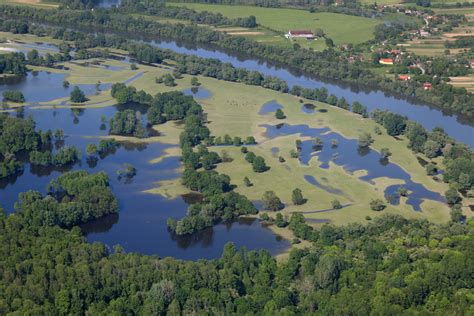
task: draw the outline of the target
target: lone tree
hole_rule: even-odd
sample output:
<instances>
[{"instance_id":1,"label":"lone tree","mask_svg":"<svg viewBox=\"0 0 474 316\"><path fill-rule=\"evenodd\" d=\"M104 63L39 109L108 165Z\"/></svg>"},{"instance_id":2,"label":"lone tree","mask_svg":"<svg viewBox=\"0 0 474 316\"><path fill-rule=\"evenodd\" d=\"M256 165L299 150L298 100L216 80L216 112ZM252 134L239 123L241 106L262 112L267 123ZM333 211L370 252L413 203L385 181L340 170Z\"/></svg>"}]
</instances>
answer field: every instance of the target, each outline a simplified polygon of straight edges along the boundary
<instances>
[{"instance_id":1,"label":"lone tree","mask_svg":"<svg viewBox=\"0 0 474 316\"><path fill-rule=\"evenodd\" d=\"M254 172L261 173L266 171L270 168L266 165L264 158L260 156L256 156L252 163L252 167L254 171Z\"/></svg>"},{"instance_id":2,"label":"lone tree","mask_svg":"<svg viewBox=\"0 0 474 316\"><path fill-rule=\"evenodd\" d=\"M278 119L285 119L286 117L284 113L281 109L277 109L275 113L275 117Z\"/></svg>"},{"instance_id":3,"label":"lone tree","mask_svg":"<svg viewBox=\"0 0 474 316\"><path fill-rule=\"evenodd\" d=\"M392 155L391 151L387 148L386 149L385 147L380 150L380 154L382 159L387 159Z\"/></svg>"},{"instance_id":4,"label":"lone tree","mask_svg":"<svg viewBox=\"0 0 474 316\"><path fill-rule=\"evenodd\" d=\"M91 157L97 154L98 150L96 145L92 143L88 144L87 144L86 148L86 152L89 157Z\"/></svg>"},{"instance_id":5,"label":"lone tree","mask_svg":"<svg viewBox=\"0 0 474 316\"><path fill-rule=\"evenodd\" d=\"M267 209L272 211L276 211L280 210L284 208L284 204L281 202L280 198L276 196L276 194L272 191L266 191L263 196L262 199L263 200L265 209Z\"/></svg>"},{"instance_id":6,"label":"lone tree","mask_svg":"<svg viewBox=\"0 0 474 316\"><path fill-rule=\"evenodd\" d=\"M359 147L364 148L370 146L373 142L372 135L366 132L365 132L360 135L359 134L358 143Z\"/></svg>"},{"instance_id":7,"label":"lone tree","mask_svg":"<svg viewBox=\"0 0 474 316\"><path fill-rule=\"evenodd\" d=\"M199 81L197 77L192 77L191 80L191 85L194 86L198 86L200 85Z\"/></svg>"},{"instance_id":8,"label":"lone tree","mask_svg":"<svg viewBox=\"0 0 474 316\"><path fill-rule=\"evenodd\" d=\"M306 201L303 196L302 193L301 189L297 188L292 191L292 202L296 205L301 205L305 203Z\"/></svg>"},{"instance_id":9,"label":"lone tree","mask_svg":"<svg viewBox=\"0 0 474 316\"><path fill-rule=\"evenodd\" d=\"M83 91L81 90L76 86L73 90L70 95L70 101L74 103L82 103L87 101L87 99Z\"/></svg>"},{"instance_id":10,"label":"lone tree","mask_svg":"<svg viewBox=\"0 0 474 316\"><path fill-rule=\"evenodd\" d=\"M243 181L246 187L251 187L253 185L251 181L250 181L248 177L244 177Z\"/></svg>"},{"instance_id":11,"label":"lone tree","mask_svg":"<svg viewBox=\"0 0 474 316\"><path fill-rule=\"evenodd\" d=\"M275 225L280 228L285 227L288 225L288 222L286 221L281 213L277 213L275 219Z\"/></svg>"},{"instance_id":12,"label":"lone tree","mask_svg":"<svg viewBox=\"0 0 474 316\"><path fill-rule=\"evenodd\" d=\"M333 209L341 209L342 207L342 206L339 200L336 199L332 201L331 204Z\"/></svg>"}]
</instances>

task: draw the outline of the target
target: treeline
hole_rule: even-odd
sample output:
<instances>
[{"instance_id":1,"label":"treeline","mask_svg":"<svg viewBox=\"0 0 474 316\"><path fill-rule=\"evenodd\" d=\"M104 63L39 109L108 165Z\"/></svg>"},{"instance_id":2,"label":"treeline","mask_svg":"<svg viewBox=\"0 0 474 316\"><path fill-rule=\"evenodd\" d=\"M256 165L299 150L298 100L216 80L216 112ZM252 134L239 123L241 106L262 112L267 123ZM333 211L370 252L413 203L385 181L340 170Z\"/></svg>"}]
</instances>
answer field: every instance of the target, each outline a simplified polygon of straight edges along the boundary
<instances>
[{"instance_id":1,"label":"treeline","mask_svg":"<svg viewBox=\"0 0 474 316\"><path fill-rule=\"evenodd\" d=\"M45 132L35 130L35 123L31 117L25 119L20 117L14 117L1 113L0 118L0 178L12 176L23 170L23 163L19 160L18 156L23 153L28 154L29 162L34 165L45 166L61 166L73 163L80 159L80 151L75 147L70 147L64 146L53 153L53 149L56 142L63 140L64 136L62 129L54 131L49 130Z\"/></svg>"},{"instance_id":2,"label":"treeline","mask_svg":"<svg viewBox=\"0 0 474 316\"><path fill-rule=\"evenodd\" d=\"M108 176L103 172L90 175L85 171L75 171L66 173L51 181L48 185L47 193L44 197L40 192L33 191L24 192L19 194L18 202L15 205L16 213L20 215L28 225L35 226L57 226L66 228L78 225L104 216L110 214L118 212L118 203L109 187Z\"/></svg>"},{"instance_id":3,"label":"treeline","mask_svg":"<svg viewBox=\"0 0 474 316\"><path fill-rule=\"evenodd\" d=\"M56 25L64 25L87 28L112 32L130 33L171 38L186 42L207 44L256 57L276 63L296 68L308 73L314 74L322 78L334 79L349 83L377 88L389 92L417 98L445 110L464 115L469 118L474 117L474 95L463 88L457 88L444 83L434 84L432 89L428 91L423 88L423 83L417 81L405 82L394 80L384 79L367 69L363 63L349 64L344 55L333 49L328 49L321 52L311 52L307 50L272 46L260 43L247 38L230 36L220 32L194 25L172 24L164 24L144 19L138 19L128 15L114 14L110 11L100 10L96 11L46 10L24 7L0 6L0 15L6 18L16 17L15 23L27 28L32 27L26 22L19 22L17 18ZM86 47L93 43L79 41L79 47ZM150 48L138 54L144 57L153 50ZM64 29L58 33L75 34ZM34 26L32 31L42 28L39 26ZM105 36L99 36L102 40ZM86 39L94 38L91 36Z\"/></svg>"},{"instance_id":4,"label":"treeline","mask_svg":"<svg viewBox=\"0 0 474 316\"><path fill-rule=\"evenodd\" d=\"M67 230L38 221L31 222L21 211L7 216L0 211L0 263L2 270L0 277L0 314L89 314L194 315L206 313L248 315L372 315L423 314L472 315L472 305L474 240L472 226L456 224L437 225L424 221L409 220L396 216L382 216L365 225L353 224L343 227L325 225L311 233L312 246L308 249L292 249L286 261L278 262L266 250L258 251L237 250L233 244L226 244L221 258L214 260L184 261L125 252L120 246L116 246L111 254L102 243L88 244L78 229ZM289 226L298 227L299 220L291 218ZM45 208L39 208L40 213L46 212Z\"/></svg>"},{"instance_id":5,"label":"treeline","mask_svg":"<svg viewBox=\"0 0 474 316\"><path fill-rule=\"evenodd\" d=\"M55 2L60 4L60 7L64 8L75 9L91 9L96 6L102 1L100 0L50 0L50 2Z\"/></svg>"},{"instance_id":6,"label":"treeline","mask_svg":"<svg viewBox=\"0 0 474 316\"><path fill-rule=\"evenodd\" d=\"M5 74L24 75L27 71L26 66L26 62L25 57L23 53L10 53L6 54L0 54L0 74Z\"/></svg>"},{"instance_id":7,"label":"treeline","mask_svg":"<svg viewBox=\"0 0 474 316\"><path fill-rule=\"evenodd\" d=\"M309 7L313 8L315 6L326 6L334 4L336 0L174 0L165 2L169 3L202 3L206 4L227 5L242 5L264 7L276 8L285 7ZM355 0L345 0L344 5L355 6L356 2Z\"/></svg>"},{"instance_id":8,"label":"treeline","mask_svg":"<svg viewBox=\"0 0 474 316\"><path fill-rule=\"evenodd\" d=\"M474 47L474 36L462 36L464 37L459 37L457 38L453 41L446 41L444 44L446 48L470 48Z\"/></svg>"},{"instance_id":9,"label":"treeline","mask_svg":"<svg viewBox=\"0 0 474 316\"><path fill-rule=\"evenodd\" d=\"M226 17L219 13L213 13L206 11L199 12L195 10L184 7L178 7L168 6L163 2L158 2L151 0L144 1L136 0L124 0L118 8L114 9L114 12L125 14L130 13L141 13L149 15L176 19L187 20L198 24L217 25L240 26L240 27L253 28L257 26L257 22L255 16L231 19Z\"/></svg>"}]
</instances>

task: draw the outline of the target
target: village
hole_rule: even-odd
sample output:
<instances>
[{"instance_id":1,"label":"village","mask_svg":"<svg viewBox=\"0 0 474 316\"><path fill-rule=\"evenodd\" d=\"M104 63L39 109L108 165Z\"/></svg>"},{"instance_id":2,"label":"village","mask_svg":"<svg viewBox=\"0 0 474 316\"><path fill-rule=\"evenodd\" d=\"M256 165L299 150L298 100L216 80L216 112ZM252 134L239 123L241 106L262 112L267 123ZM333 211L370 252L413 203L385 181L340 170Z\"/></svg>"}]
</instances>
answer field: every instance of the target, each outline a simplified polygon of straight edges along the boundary
<instances>
[{"instance_id":1,"label":"village","mask_svg":"<svg viewBox=\"0 0 474 316\"><path fill-rule=\"evenodd\" d=\"M466 88L470 92L474 91L474 55L472 41L474 28L472 25L474 21L474 14L463 15L459 14L448 14L443 11L434 11L428 8L410 7L403 5L373 5L374 9L381 14L400 14L418 22L412 29L404 30L395 38L387 38L368 47L355 47L351 44L341 44L337 47L346 53L346 59L350 64L359 63L370 63L378 73L383 73L400 81L411 81L418 75L422 75L427 80L431 75L431 79L422 82L422 89L427 90L433 89L433 81L441 80L431 70L434 59L443 58L447 60L445 67L456 68L448 77L441 79L454 86ZM289 31L285 36L290 39L297 38L305 38L309 40L319 39L317 35L310 31L299 31ZM388 31L392 23L388 23L384 26Z\"/></svg>"}]
</instances>

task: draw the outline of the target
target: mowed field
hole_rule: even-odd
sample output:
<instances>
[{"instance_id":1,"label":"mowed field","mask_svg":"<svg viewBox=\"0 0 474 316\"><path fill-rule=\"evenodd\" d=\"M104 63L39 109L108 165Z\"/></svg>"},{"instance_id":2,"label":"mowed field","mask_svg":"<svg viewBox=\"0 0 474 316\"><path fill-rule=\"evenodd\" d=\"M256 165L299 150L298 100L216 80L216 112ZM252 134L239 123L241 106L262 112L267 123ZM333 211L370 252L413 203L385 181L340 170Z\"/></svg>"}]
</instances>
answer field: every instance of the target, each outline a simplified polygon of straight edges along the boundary
<instances>
[{"instance_id":1,"label":"mowed field","mask_svg":"<svg viewBox=\"0 0 474 316\"><path fill-rule=\"evenodd\" d=\"M372 38L375 26L383 22L379 20L334 13L311 13L307 11L293 9L273 8L265 8L249 6L212 5L208 4L186 3L170 3L171 6L185 6L200 11L206 11L220 13L230 18L246 17L251 15L255 16L259 25L281 33L282 36L291 29L297 29L314 30L320 27L336 44L351 43L355 44L364 42Z\"/></svg>"}]
</instances>

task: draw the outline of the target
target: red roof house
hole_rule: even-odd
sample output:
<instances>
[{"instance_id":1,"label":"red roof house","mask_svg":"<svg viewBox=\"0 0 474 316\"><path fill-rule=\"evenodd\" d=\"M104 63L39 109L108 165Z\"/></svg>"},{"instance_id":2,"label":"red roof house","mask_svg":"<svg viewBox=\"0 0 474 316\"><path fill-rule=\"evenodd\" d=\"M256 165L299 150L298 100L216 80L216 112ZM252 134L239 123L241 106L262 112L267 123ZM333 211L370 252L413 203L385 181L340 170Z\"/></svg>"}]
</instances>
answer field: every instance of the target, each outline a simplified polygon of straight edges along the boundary
<instances>
[{"instance_id":1,"label":"red roof house","mask_svg":"<svg viewBox=\"0 0 474 316\"><path fill-rule=\"evenodd\" d=\"M393 59L387 58L381 58L379 61L380 64L387 65L393 65L394 61L393 63Z\"/></svg>"},{"instance_id":2,"label":"red roof house","mask_svg":"<svg viewBox=\"0 0 474 316\"><path fill-rule=\"evenodd\" d=\"M412 78L408 75L399 75L399 79L403 81L407 81L411 79Z\"/></svg>"},{"instance_id":3,"label":"red roof house","mask_svg":"<svg viewBox=\"0 0 474 316\"><path fill-rule=\"evenodd\" d=\"M429 90L432 89L432 84L428 82L425 82L423 85L423 89L425 90Z\"/></svg>"}]
</instances>

